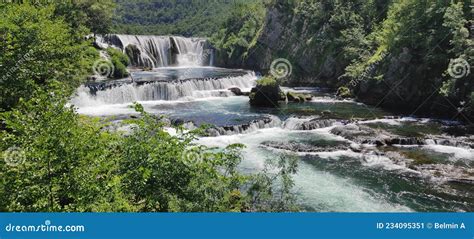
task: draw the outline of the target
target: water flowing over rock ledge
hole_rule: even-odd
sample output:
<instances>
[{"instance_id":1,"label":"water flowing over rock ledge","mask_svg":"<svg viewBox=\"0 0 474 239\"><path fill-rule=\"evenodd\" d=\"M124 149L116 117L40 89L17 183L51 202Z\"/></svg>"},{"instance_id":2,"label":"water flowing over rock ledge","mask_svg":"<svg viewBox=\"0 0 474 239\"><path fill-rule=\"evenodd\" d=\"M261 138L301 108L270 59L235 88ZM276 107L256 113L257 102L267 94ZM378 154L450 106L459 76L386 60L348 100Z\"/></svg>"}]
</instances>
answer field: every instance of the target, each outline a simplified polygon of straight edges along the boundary
<instances>
[{"instance_id":1,"label":"water flowing over rock ledge","mask_svg":"<svg viewBox=\"0 0 474 239\"><path fill-rule=\"evenodd\" d=\"M188 38L177 36L162 36L134 35L110 34L96 37L96 45L102 48L114 47L122 50L123 53L127 54L131 61L132 66L154 68L172 66L212 66L214 61L214 50L206 38Z\"/></svg>"},{"instance_id":2,"label":"water flowing over rock ledge","mask_svg":"<svg viewBox=\"0 0 474 239\"><path fill-rule=\"evenodd\" d=\"M91 84L80 87L77 91L77 96L71 100L71 104L78 106L82 106L95 105L132 103L138 101L149 101L164 100L168 101L186 98L200 98L218 96L229 96L234 94L227 89L234 87L238 87L242 89L252 87L256 79L254 72L249 72L240 76L219 78L207 78L179 80L130 83L130 81L112 81L101 84Z\"/></svg>"}]
</instances>

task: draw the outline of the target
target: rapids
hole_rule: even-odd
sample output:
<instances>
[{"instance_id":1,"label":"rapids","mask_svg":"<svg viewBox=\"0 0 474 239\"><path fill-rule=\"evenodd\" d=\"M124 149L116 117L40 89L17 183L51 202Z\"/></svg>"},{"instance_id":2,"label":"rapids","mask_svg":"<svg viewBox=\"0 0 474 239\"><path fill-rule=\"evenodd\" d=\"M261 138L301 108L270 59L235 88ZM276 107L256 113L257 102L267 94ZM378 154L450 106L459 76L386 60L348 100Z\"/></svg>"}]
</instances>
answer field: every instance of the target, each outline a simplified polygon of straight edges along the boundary
<instances>
[{"instance_id":1,"label":"rapids","mask_svg":"<svg viewBox=\"0 0 474 239\"><path fill-rule=\"evenodd\" d=\"M228 89L236 87L247 93L259 77L254 72L210 67L161 67L149 72L132 72L132 79L83 85L77 91L76 95L70 102L80 114L125 119L137 113L130 107L133 102L140 102L148 112L168 117L170 122L180 122L191 128L204 124L214 125L207 130L209 136L198 138L197 143L209 146L223 147L233 143L243 143L246 147L243 152L244 159L238 169L245 173L262 170L266 159L286 155L299 157L299 171L294 177L295 185L294 191L302 208L309 211L380 212L407 211L472 211L474 207L474 137L470 134L455 137L446 132L451 127L460 127L459 123L440 120L399 116L350 100L339 100L331 93L319 88L284 88L284 91L308 92L314 95L313 100L305 103L284 103L278 108L254 108L249 105L247 96L236 96ZM202 54L196 47L201 43L191 40L195 46L180 38L162 38L118 36L122 45L136 44L143 53L138 63L148 62L154 66L162 66L170 64L168 44L173 40L180 54ZM192 64L178 57L179 64ZM197 65L204 64L193 60ZM174 132L170 126L169 133Z\"/></svg>"}]
</instances>

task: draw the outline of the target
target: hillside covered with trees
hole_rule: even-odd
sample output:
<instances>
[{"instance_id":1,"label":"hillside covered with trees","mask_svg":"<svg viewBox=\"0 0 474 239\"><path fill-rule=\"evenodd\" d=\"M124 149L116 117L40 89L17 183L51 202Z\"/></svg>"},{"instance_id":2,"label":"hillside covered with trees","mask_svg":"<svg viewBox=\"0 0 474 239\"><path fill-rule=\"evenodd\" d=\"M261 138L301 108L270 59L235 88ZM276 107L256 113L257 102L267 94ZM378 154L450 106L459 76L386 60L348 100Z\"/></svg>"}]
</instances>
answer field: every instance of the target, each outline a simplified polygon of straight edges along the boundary
<instances>
[{"instance_id":1,"label":"hillside covered with trees","mask_svg":"<svg viewBox=\"0 0 474 239\"><path fill-rule=\"evenodd\" d=\"M149 35L172 35L193 36L208 37L219 30L222 22L224 21L235 4L247 1L203 1L183 0L173 1L159 0L161 1L147 0L128 1L122 0L116 0L117 7L114 19L113 33Z\"/></svg>"},{"instance_id":2,"label":"hillside covered with trees","mask_svg":"<svg viewBox=\"0 0 474 239\"><path fill-rule=\"evenodd\" d=\"M134 106L141 117L122 122L122 126L135 128L131 133L113 129L107 119L79 115L69 102L74 92L92 73L93 65L99 59L99 51L93 46L93 39L87 38L93 33L106 33L110 28L115 4L111 1L91 1L63 2L42 4L36 1L19 3L0 3L0 156L0 212L87 212L110 211L144 212L159 211L283 211L294 210L293 197L289 192L292 185L290 175L296 171L294 160L282 159L267 165L271 173L242 174L235 169L242 159L240 151L244 145L234 144L219 150L198 145L193 142L201 130L185 131L178 124L175 135L166 131L160 117L147 114L139 103ZM116 63L128 63L118 52L108 52ZM282 187L273 187L275 180L281 182Z\"/></svg>"},{"instance_id":3,"label":"hillside covered with trees","mask_svg":"<svg viewBox=\"0 0 474 239\"><path fill-rule=\"evenodd\" d=\"M293 68L293 72L286 84L297 86L329 86L334 88L343 87L364 102L409 114L435 115L472 122L474 115L474 84L471 66L474 58L474 52L472 36L471 5L470 1L421 1L413 0L329 1L306 0L299 1L274 0L266 5L265 19L242 17L243 22L235 20L225 22L222 29L228 29L215 40L221 51L221 64L244 67L267 72L273 60L279 58L288 59ZM243 16L261 16L260 11L247 8L241 12ZM247 36L247 32L256 33L250 37Z\"/></svg>"},{"instance_id":4,"label":"hillside covered with trees","mask_svg":"<svg viewBox=\"0 0 474 239\"><path fill-rule=\"evenodd\" d=\"M473 136L474 106L474 84L472 68L474 55L470 1L400 0L361 0L339 1L326 0L216 1L117 0L47 1L26 1L0 4L0 212L177 212L223 212L290 211L302 210L296 197L309 192L301 201L313 201L304 210L337 211L386 211L411 208L424 211L471 210ZM199 49L170 51L180 44L168 37L140 42L139 37L123 36L133 40L114 48L101 48L95 38L107 33L129 34L201 36L208 39L185 39ZM164 49L166 55L195 60L209 53L216 65L163 65L128 68L127 43L134 56L153 58ZM377 157L378 161L424 175L444 176L462 190L437 193L437 189L422 178L400 176L396 172L367 166L367 156ZM85 107L97 111L109 108L120 113L109 115L78 114L80 107L71 102L80 88L86 97ZM268 74L274 60L283 58L288 63L289 77L261 77L253 71ZM95 65L102 59L111 63L111 77L103 79L90 77L96 73ZM447 152L421 151L429 143L455 150L441 165L437 161ZM428 191L423 197L436 203L400 196L400 184L416 193ZM180 119L168 119L166 113L184 112L202 121L202 125ZM272 89L274 100L259 109L258 98L268 97L259 89ZM306 89L284 93L279 86L322 87L306 95ZM194 77L192 70L201 68L222 72L213 78L206 75ZM163 79L163 70L182 71L187 78ZM255 171L239 171L246 147L253 147L245 167ZM302 162L305 166L297 192L293 176ZM166 102L166 106L149 104L150 109L171 110L148 113L141 100L156 103ZM399 145L414 147L421 152L393 151ZM408 128L397 117L413 116L434 117L429 119L410 117ZM203 137L214 138L218 146L197 143ZM395 122L385 128L368 126L372 120L382 124L386 121ZM330 157L319 157L319 152L339 158L341 151L349 154L345 159L335 160ZM205 104L208 98L224 98L228 102ZM314 129L333 128L322 136ZM459 200L457 209L446 198ZM132 73L145 75L138 82ZM208 125L207 120L214 120L222 125ZM321 88L334 90L330 92L318 92ZM96 83L94 90L85 84ZM393 192L395 196L378 197ZM383 205L372 209L378 201ZM410 183L421 183L411 188Z\"/></svg>"}]
</instances>

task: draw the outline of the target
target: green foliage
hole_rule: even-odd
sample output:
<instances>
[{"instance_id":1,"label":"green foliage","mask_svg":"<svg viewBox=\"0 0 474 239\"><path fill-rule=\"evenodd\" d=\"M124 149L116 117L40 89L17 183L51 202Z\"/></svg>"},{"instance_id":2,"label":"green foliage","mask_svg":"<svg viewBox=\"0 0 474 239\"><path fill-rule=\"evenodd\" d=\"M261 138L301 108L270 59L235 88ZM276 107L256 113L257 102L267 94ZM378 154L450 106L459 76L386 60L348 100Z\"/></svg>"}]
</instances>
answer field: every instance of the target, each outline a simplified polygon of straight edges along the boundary
<instances>
[{"instance_id":1,"label":"green foliage","mask_svg":"<svg viewBox=\"0 0 474 239\"><path fill-rule=\"evenodd\" d=\"M266 76L264 77L263 77L258 80L257 81L257 85L264 86L275 86L279 85L277 80L274 77L270 76Z\"/></svg>"},{"instance_id":2,"label":"green foliage","mask_svg":"<svg viewBox=\"0 0 474 239\"><path fill-rule=\"evenodd\" d=\"M390 4L386 19L368 35L363 39L367 44L367 50L346 67L345 77L349 77L352 86L358 91L359 84L363 82L381 93L377 95L370 94L369 98L384 99L394 105L399 105L408 109L411 105L415 107L423 103L425 107L429 107L433 102L442 101L444 96L457 107L462 107L465 102L469 101L469 95L473 90L472 75L467 74L469 67L469 62L474 59L473 42L469 37L468 23L467 18L470 13L466 5L468 1L433 1L399 0ZM380 88L386 85L377 83L387 79L391 81L395 79L404 80L398 87L396 94L407 100L394 102ZM456 111L454 107L440 109L437 105L437 110L446 113L450 110ZM433 86L439 88L438 94L430 95ZM465 71L458 76L453 77L452 71ZM430 102L423 102L426 98L430 98ZM410 92L416 91L416 97Z\"/></svg>"},{"instance_id":3,"label":"green foliage","mask_svg":"<svg viewBox=\"0 0 474 239\"><path fill-rule=\"evenodd\" d=\"M259 33L262 29L265 15L265 9L263 3L260 1L239 3L234 6L218 31L212 36L211 40L216 48L220 50L219 54L227 61L232 62L243 62L247 55L248 50L255 45L259 35Z\"/></svg>"},{"instance_id":4,"label":"green foliage","mask_svg":"<svg viewBox=\"0 0 474 239\"><path fill-rule=\"evenodd\" d=\"M236 169L241 160L240 150L243 145L231 145L223 149L211 149L192 143L198 132L184 132L179 128L176 137L167 133L157 119L143 111L143 107L136 105L136 110L141 113L141 118L122 123L132 128L128 133L107 130L109 124L98 119L79 116L67 102L71 93L91 71L93 62L99 57L98 53L84 37L89 33L88 26L96 33L106 32L110 1L75 1L44 5L16 4L0 4L0 34L1 106L4 110L0 115L1 126L0 131L0 211L29 212L59 211L63 212L134 211L223 211L282 210L290 209L293 201L289 195L292 183L288 174L294 172L294 164L291 170L281 162L282 171L272 178L283 183L283 187L275 187L262 175L242 175ZM110 48L108 52L115 68L114 77L124 77L129 60L122 52ZM259 192L255 187L265 191L265 199L254 200Z\"/></svg>"},{"instance_id":5,"label":"green foliage","mask_svg":"<svg viewBox=\"0 0 474 239\"><path fill-rule=\"evenodd\" d=\"M119 50L112 48L107 48L107 52L109 56L114 67L113 77L117 79L123 78L128 76L129 74L126 67L130 64L130 60L127 55L123 53Z\"/></svg>"},{"instance_id":6,"label":"green foliage","mask_svg":"<svg viewBox=\"0 0 474 239\"><path fill-rule=\"evenodd\" d=\"M56 6L56 15L63 16L73 29L81 28L81 26L85 26L95 34L104 34L109 33L110 28L112 24L112 20L114 15L115 5L113 0L78 0L74 1L57 1Z\"/></svg>"},{"instance_id":7,"label":"green foliage","mask_svg":"<svg viewBox=\"0 0 474 239\"><path fill-rule=\"evenodd\" d=\"M451 47L448 51L451 55L451 60L454 59L468 63L468 68L470 62L472 63L474 59L474 42L470 36L469 30L466 28L468 21L466 20L463 8L464 6L463 2L453 3L445 10L443 26L447 28L450 33L450 40L449 42ZM443 84L440 93L445 96L457 97L462 100L469 100L471 92L474 92L474 86L472 80L472 75L468 76L466 68L462 69L465 75L459 78L453 78L449 73L449 71L456 71L453 66L449 66L445 73L445 75L449 77Z\"/></svg>"},{"instance_id":8,"label":"green foliage","mask_svg":"<svg viewBox=\"0 0 474 239\"><path fill-rule=\"evenodd\" d=\"M292 191L294 184L292 177L297 171L297 157L289 155L285 156L281 156L276 159L268 159L265 165L264 171L254 177L254 182L249 189L249 193L251 200L251 211L263 211L267 212L278 211L297 211L298 209L295 203L296 198ZM278 189L268 190L275 187Z\"/></svg>"},{"instance_id":9,"label":"green foliage","mask_svg":"<svg viewBox=\"0 0 474 239\"><path fill-rule=\"evenodd\" d=\"M1 74L0 83L0 108L7 110L16 105L19 99L23 97L28 98L31 93L31 89L38 85L43 85L48 82L55 80L67 82L65 90L72 92L89 73L96 54L91 52L87 42L82 39L86 32L80 29L73 31L63 19L55 15L53 5L35 7L28 4L9 4L0 7L0 52L0 70ZM80 41L77 37L82 34Z\"/></svg>"},{"instance_id":10,"label":"green foliage","mask_svg":"<svg viewBox=\"0 0 474 239\"><path fill-rule=\"evenodd\" d=\"M33 93L30 100L20 100L19 106L11 111L0 114L0 118L4 123L5 130L0 131L2 159L0 163L0 211L28 211L32 212L51 211L239 211L285 211L294 209L294 202L290 192L292 184L291 175L296 171L296 164L294 160L287 163L284 158L271 170L277 174L270 177L266 172L254 175L241 175L236 168L241 160L240 150L243 145L231 145L223 149L212 149L192 143L196 136L194 132L183 132L178 128L178 135L173 136L163 130L164 125L155 117L146 113L141 105L135 105L135 109L142 114L140 119L126 121L133 129L126 135L120 132L103 130L106 125L98 120L77 115L72 107L66 107L67 96L58 82L52 82L47 89L39 88ZM12 149L23 158L15 165L9 164ZM282 186L273 187L274 182Z\"/></svg>"},{"instance_id":11,"label":"green foliage","mask_svg":"<svg viewBox=\"0 0 474 239\"><path fill-rule=\"evenodd\" d=\"M101 126L98 121L78 116L71 107L66 107L67 98L62 85L52 82L52 87L47 89L38 88L32 95L31 100L20 100L18 107L11 111L1 114L1 119L5 125L5 130L0 132L1 146L2 152L10 148L16 148L24 153L24 161L15 166L5 164L3 159L0 163L2 181L0 187L4 200L0 204L0 211L129 211L133 209L120 190L121 180L116 170L118 161L114 160L118 151L117 144L120 139L117 135L101 131Z\"/></svg>"},{"instance_id":12,"label":"green foliage","mask_svg":"<svg viewBox=\"0 0 474 239\"><path fill-rule=\"evenodd\" d=\"M113 32L118 33L148 35L172 35L195 36L208 37L219 30L221 24L234 6L234 1L194 1L188 0L184 1L150 0L138 0L132 1L120 0L116 0L117 8L114 24ZM245 0L239 2L247 2Z\"/></svg>"},{"instance_id":13,"label":"green foliage","mask_svg":"<svg viewBox=\"0 0 474 239\"><path fill-rule=\"evenodd\" d=\"M339 87L336 93L337 96L343 98L348 98L352 97L352 95L350 89L347 87Z\"/></svg>"}]
</instances>

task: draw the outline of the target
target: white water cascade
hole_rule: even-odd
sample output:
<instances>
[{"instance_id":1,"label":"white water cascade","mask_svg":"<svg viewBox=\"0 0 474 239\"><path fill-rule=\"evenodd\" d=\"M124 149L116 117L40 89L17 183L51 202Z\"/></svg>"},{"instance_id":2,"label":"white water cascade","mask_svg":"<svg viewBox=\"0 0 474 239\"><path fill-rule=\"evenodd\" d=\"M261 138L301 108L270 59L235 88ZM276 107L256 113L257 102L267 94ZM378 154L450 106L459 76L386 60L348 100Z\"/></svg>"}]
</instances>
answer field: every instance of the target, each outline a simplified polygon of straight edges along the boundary
<instances>
[{"instance_id":1,"label":"white water cascade","mask_svg":"<svg viewBox=\"0 0 474 239\"><path fill-rule=\"evenodd\" d=\"M216 79L192 79L166 82L158 81L139 85L135 83L131 84L126 84L98 91L94 95L87 86L81 86L77 91L76 97L71 100L71 104L79 107L112 104L117 104L130 103L138 101L149 101L164 100L168 101L177 100L188 100L198 98L229 96L234 94L227 89L234 87L238 87L242 89L246 88L250 88L255 84L256 78L255 73L252 72L242 76L227 77Z\"/></svg>"},{"instance_id":2,"label":"white water cascade","mask_svg":"<svg viewBox=\"0 0 474 239\"><path fill-rule=\"evenodd\" d=\"M194 38L172 37L178 52L176 56L176 61L178 66L201 66L209 64L209 59L211 59L210 55L212 54L212 50L208 49L204 50L206 42L206 39Z\"/></svg>"},{"instance_id":3,"label":"white water cascade","mask_svg":"<svg viewBox=\"0 0 474 239\"><path fill-rule=\"evenodd\" d=\"M188 38L176 36L162 36L140 35L132 35L112 34L101 37L97 37L97 44L105 48L111 46L121 49L124 53L128 55L133 66L142 67L150 67L154 68L172 66L208 66L212 65L213 57L213 51L208 44L206 39L202 38Z\"/></svg>"}]
</instances>

